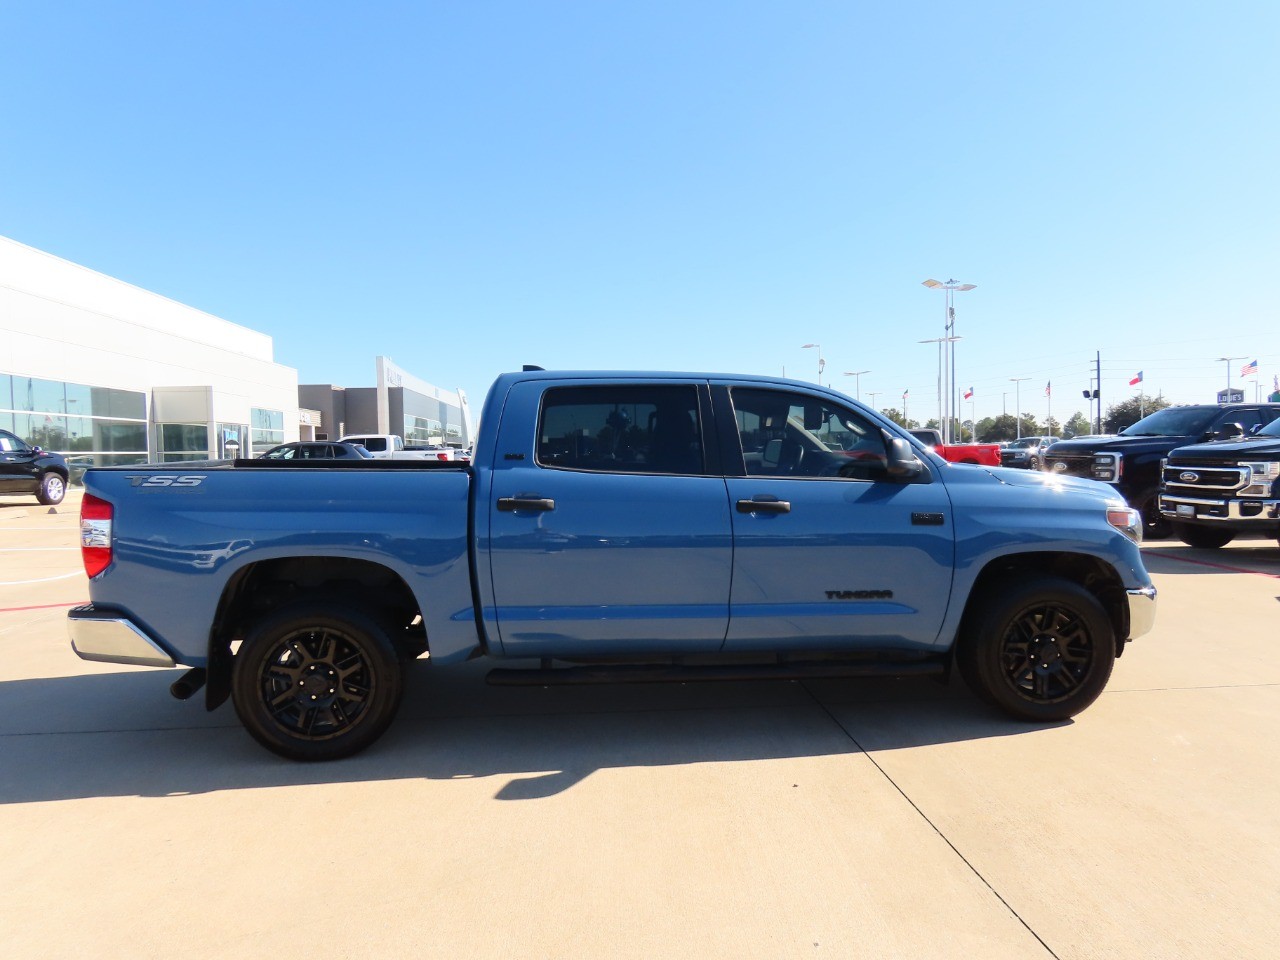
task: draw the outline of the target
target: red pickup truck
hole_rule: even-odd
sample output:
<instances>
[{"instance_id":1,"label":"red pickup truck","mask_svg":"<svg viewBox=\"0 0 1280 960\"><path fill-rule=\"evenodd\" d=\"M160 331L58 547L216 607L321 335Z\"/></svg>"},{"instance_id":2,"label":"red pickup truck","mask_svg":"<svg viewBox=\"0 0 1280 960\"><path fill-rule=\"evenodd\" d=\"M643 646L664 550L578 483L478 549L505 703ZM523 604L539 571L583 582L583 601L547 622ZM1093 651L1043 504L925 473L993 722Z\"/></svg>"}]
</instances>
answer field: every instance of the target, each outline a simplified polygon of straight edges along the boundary
<instances>
[{"instance_id":1,"label":"red pickup truck","mask_svg":"<svg viewBox=\"0 0 1280 960\"><path fill-rule=\"evenodd\" d=\"M940 431L933 429L915 429L908 431L915 437L924 443L947 461L955 463L979 464L991 466L1001 466L1001 461L999 445L993 443L943 444Z\"/></svg>"}]
</instances>

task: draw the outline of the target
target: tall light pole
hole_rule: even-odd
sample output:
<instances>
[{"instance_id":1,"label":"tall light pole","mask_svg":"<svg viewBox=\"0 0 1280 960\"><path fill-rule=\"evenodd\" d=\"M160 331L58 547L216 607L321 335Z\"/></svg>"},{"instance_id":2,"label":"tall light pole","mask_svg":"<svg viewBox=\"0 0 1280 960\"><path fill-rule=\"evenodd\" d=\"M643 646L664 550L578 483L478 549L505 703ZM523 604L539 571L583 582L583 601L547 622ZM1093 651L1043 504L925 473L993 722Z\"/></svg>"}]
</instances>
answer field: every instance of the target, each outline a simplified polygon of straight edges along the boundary
<instances>
[{"instance_id":1,"label":"tall light pole","mask_svg":"<svg viewBox=\"0 0 1280 960\"><path fill-rule=\"evenodd\" d=\"M1217 360L1226 363L1227 381L1227 402L1230 402L1231 376L1231 363L1241 359L1246 359L1243 357L1222 357Z\"/></svg>"},{"instance_id":2,"label":"tall light pole","mask_svg":"<svg viewBox=\"0 0 1280 960\"><path fill-rule=\"evenodd\" d=\"M944 291L945 312L944 317L944 340L948 345L949 364L944 364L944 369L949 368L949 378L946 391L946 418L941 424L944 443L953 442L950 427L953 416L957 415L959 410L959 400L956 386L954 341L955 321L954 296L956 292L965 292L975 288L976 284L964 283L952 279L942 282L933 279L923 280L923 285L932 290L940 289Z\"/></svg>"},{"instance_id":3,"label":"tall light pole","mask_svg":"<svg viewBox=\"0 0 1280 960\"><path fill-rule=\"evenodd\" d=\"M938 400L938 424L944 443L950 442L948 438L948 430L943 413L943 400L944 396L943 381L943 343L949 344L960 337L942 337L917 341L922 344L934 343L938 344L938 378L937 382Z\"/></svg>"},{"instance_id":4,"label":"tall light pole","mask_svg":"<svg viewBox=\"0 0 1280 960\"><path fill-rule=\"evenodd\" d=\"M1009 378L1011 382L1015 382L1015 403L1016 409L1015 413L1016 427L1016 438L1020 439L1021 416L1020 401L1020 382L1031 379L1030 377L1021 377L1019 378Z\"/></svg>"},{"instance_id":5,"label":"tall light pole","mask_svg":"<svg viewBox=\"0 0 1280 960\"><path fill-rule=\"evenodd\" d=\"M802 349L808 349L813 348L817 350L818 356L818 377L816 382L821 386L821 379L825 366L825 361L822 356L821 348L821 344L815 343L809 343L802 346Z\"/></svg>"},{"instance_id":6,"label":"tall light pole","mask_svg":"<svg viewBox=\"0 0 1280 960\"><path fill-rule=\"evenodd\" d=\"M860 376L870 372L869 370L862 370L860 371L846 371L843 375L847 377L851 376L855 378L855 399L860 400Z\"/></svg>"},{"instance_id":7,"label":"tall light pole","mask_svg":"<svg viewBox=\"0 0 1280 960\"><path fill-rule=\"evenodd\" d=\"M870 404L872 409L876 409L876 397L883 391L869 391L869 395L871 399Z\"/></svg>"}]
</instances>

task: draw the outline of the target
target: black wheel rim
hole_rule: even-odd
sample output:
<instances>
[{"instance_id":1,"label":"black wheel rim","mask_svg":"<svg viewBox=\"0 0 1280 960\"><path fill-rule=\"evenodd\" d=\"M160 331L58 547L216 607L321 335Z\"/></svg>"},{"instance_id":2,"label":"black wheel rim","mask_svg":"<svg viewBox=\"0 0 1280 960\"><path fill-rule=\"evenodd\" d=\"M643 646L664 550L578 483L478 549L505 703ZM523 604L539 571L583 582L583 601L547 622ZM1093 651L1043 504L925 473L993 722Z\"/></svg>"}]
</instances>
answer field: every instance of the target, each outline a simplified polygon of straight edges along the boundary
<instances>
[{"instance_id":1,"label":"black wheel rim","mask_svg":"<svg viewBox=\"0 0 1280 960\"><path fill-rule=\"evenodd\" d=\"M1001 644L1002 672L1006 681L1019 697L1033 703L1050 704L1060 702L1076 694L1092 670L1097 654L1093 637L1082 617L1068 606L1047 603L1028 608L1010 626Z\"/></svg>"},{"instance_id":2,"label":"black wheel rim","mask_svg":"<svg viewBox=\"0 0 1280 960\"><path fill-rule=\"evenodd\" d=\"M345 733L358 723L367 712L375 689L375 676L363 646L350 635L340 630L315 628L295 631L281 640L264 660L259 685L263 705L274 722L291 735L311 740L331 739Z\"/></svg>"}]
</instances>

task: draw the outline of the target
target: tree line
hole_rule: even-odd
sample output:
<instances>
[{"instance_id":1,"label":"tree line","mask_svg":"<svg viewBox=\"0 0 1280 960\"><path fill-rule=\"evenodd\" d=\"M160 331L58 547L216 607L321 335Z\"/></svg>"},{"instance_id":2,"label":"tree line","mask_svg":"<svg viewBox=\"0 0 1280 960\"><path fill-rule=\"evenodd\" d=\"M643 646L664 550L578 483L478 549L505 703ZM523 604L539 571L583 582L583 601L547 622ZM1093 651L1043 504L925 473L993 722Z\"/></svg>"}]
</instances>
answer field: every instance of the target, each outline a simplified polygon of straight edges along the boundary
<instances>
[{"instance_id":1,"label":"tree line","mask_svg":"<svg viewBox=\"0 0 1280 960\"><path fill-rule=\"evenodd\" d=\"M1063 423L1052 417L1042 421L1030 414L1022 413L1021 422L1013 415L1007 414L979 419L975 425L971 420L953 420L952 434L959 439L963 435L965 441L998 442L1015 439L1019 436L1032 436L1051 435L1065 439L1094 433L1094 424L1085 413L1077 411ZM1143 417L1171 405L1163 397L1140 394L1108 407L1102 421L1102 433L1114 434L1138 421ZM936 417L922 423L913 419L908 421L899 409L887 408L879 412L905 428L927 428L940 429L941 425Z\"/></svg>"}]
</instances>

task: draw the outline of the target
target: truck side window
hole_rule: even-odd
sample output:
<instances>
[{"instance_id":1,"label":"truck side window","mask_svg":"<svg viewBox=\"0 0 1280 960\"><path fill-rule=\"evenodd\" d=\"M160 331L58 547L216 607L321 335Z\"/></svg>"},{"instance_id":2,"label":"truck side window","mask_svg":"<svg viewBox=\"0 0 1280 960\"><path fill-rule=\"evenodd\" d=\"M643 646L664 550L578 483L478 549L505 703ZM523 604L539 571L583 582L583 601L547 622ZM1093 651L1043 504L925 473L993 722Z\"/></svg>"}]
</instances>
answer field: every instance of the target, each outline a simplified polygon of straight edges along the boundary
<instances>
[{"instance_id":1,"label":"truck side window","mask_svg":"<svg viewBox=\"0 0 1280 960\"><path fill-rule=\"evenodd\" d=\"M552 388L545 393L539 424L537 464L547 467L590 471L690 475L705 473L696 386L620 386Z\"/></svg>"},{"instance_id":2,"label":"truck side window","mask_svg":"<svg viewBox=\"0 0 1280 960\"><path fill-rule=\"evenodd\" d=\"M878 480L887 477L887 460L885 444L880 428L859 414L821 399L787 392L755 389L733 389L732 397L747 475L753 476L788 477L829 477L859 480Z\"/></svg>"}]
</instances>

